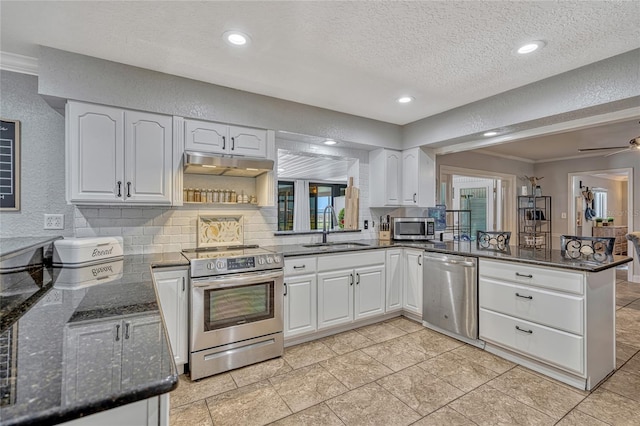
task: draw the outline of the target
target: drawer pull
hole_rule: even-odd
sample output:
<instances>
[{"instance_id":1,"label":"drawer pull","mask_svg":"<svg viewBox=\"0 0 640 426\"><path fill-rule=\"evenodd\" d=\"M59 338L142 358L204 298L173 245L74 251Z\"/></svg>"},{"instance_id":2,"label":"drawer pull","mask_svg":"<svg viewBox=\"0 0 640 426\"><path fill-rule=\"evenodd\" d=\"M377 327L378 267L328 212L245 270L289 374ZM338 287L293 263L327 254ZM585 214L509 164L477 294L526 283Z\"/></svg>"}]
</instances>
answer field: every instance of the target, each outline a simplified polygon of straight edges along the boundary
<instances>
[{"instance_id":1,"label":"drawer pull","mask_svg":"<svg viewBox=\"0 0 640 426\"><path fill-rule=\"evenodd\" d=\"M283 283L284 288L284 292L283 296L287 296L288 291L287 290L287 283L285 283L287 282Z\"/></svg>"},{"instance_id":2,"label":"drawer pull","mask_svg":"<svg viewBox=\"0 0 640 426\"><path fill-rule=\"evenodd\" d=\"M516 327L515 325L516 330L529 334L531 334L534 332L531 330L527 330L523 329L516 325Z\"/></svg>"},{"instance_id":3,"label":"drawer pull","mask_svg":"<svg viewBox=\"0 0 640 426\"><path fill-rule=\"evenodd\" d=\"M531 274L521 274L517 272L514 274L519 277L529 278L533 278L533 275Z\"/></svg>"},{"instance_id":4,"label":"drawer pull","mask_svg":"<svg viewBox=\"0 0 640 426\"><path fill-rule=\"evenodd\" d=\"M303 265L299 266L293 266L293 269L303 269L307 266L306 265Z\"/></svg>"},{"instance_id":5,"label":"drawer pull","mask_svg":"<svg viewBox=\"0 0 640 426\"><path fill-rule=\"evenodd\" d=\"M515 295L518 297L531 300L534 298L531 296L525 296L520 294L516 292Z\"/></svg>"}]
</instances>

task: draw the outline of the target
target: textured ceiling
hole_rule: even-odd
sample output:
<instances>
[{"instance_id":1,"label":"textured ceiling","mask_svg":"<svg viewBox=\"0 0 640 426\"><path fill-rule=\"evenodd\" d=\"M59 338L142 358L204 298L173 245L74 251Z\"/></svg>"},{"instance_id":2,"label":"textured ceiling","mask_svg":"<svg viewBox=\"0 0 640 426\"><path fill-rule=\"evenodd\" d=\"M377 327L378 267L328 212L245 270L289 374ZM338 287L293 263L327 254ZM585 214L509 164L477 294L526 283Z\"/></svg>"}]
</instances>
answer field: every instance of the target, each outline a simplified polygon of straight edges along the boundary
<instances>
[{"instance_id":1,"label":"textured ceiling","mask_svg":"<svg viewBox=\"0 0 640 426\"><path fill-rule=\"evenodd\" d=\"M568 158L573 158L595 156L602 156L618 151L614 150L606 150L594 152L578 152L578 148L628 147L631 139L640 136L640 123L636 120L625 121L556 134L533 138L492 146L488 148L478 149L475 152L509 157L534 162L542 162ZM640 152L626 152L615 155L637 155L640 163Z\"/></svg>"},{"instance_id":2,"label":"textured ceiling","mask_svg":"<svg viewBox=\"0 0 640 426\"><path fill-rule=\"evenodd\" d=\"M404 124L640 47L640 1L563 1L559 2L493 1L366 1L152 2L57 2L1 1L0 51L37 57L37 45L43 45L221 85L393 123ZM221 36L228 29L243 30L253 38L249 47L235 49L224 43ZM522 42L545 39L547 47L528 56L517 56L514 51ZM398 105L394 99L405 94L415 96L415 103Z\"/></svg>"}]
</instances>

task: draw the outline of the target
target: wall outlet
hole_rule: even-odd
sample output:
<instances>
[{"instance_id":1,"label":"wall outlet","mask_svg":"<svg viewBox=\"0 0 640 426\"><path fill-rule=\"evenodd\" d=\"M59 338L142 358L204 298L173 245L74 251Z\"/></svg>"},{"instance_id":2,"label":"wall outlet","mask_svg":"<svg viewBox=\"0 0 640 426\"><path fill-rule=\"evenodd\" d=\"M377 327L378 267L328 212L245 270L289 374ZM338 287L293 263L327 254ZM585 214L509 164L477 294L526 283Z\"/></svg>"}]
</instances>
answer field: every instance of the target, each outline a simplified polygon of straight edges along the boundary
<instances>
[{"instance_id":1,"label":"wall outlet","mask_svg":"<svg viewBox=\"0 0 640 426\"><path fill-rule=\"evenodd\" d=\"M64 229L64 214L44 214L44 225L43 229Z\"/></svg>"},{"instance_id":2,"label":"wall outlet","mask_svg":"<svg viewBox=\"0 0 640 426\"><path fill-rule=\"evenodd\" d=\"M368 220L364 220L364 228L365 230L368 229L368 224L369 224Z\"/></svg>"}]
</instances>

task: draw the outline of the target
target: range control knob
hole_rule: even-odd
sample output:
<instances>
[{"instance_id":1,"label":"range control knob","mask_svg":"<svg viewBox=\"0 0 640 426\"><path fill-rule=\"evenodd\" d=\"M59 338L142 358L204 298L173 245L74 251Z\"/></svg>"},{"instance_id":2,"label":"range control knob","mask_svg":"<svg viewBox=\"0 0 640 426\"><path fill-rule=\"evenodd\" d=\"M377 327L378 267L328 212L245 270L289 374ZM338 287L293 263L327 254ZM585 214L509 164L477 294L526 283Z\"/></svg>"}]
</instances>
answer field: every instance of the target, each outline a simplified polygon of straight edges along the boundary
<instances>
[{"instance_id":1,"label":"range control knob","mask_svg":"<svg viewBox=\"0 0 640 426\"><path fill-rule=\"evenodd\" d=\"M265 259L263 257L259 257L258 260L258 264L260 265L264 265L265 263Z\"/></svg>"},{"instance_id":2,"label":"range control knob","mask_svg":"<svg viewBox=\"0 0 640 426\"><path fill-rule=\"evenodd\" d=\"M215 269L215 266L213 262L209 262L207 265L207 269L211 270Z\"/></svg>"},{"instance_id":3,"label":"range control knob","mask_svg":"<svg viewBox=\"0 0 640 426\"><path fill-rule=\"evenodd\" d=\"M216 263L216 268L219 269L225 269L225 262L221 260L218 260Z\"/></svg>"},{"instance_id":4,"label":"range control knob","mask_svg":"<svg viewBox=\"0 0 640 426\"><path fill-rule=\"evenodd\" d=\"M267 256L266 259L268 264L274 263L273 262L273 258L271 256Z\"/></svg>"},{"instance_id":5,"label":"range control knob","mask_svg":"<svg viewBox=\"0 0 640 426\"><path fill-rule=\"evenodd\" d=\"M281 261L281 257L277 255L273 257L275 258L274 259L276 263L280 263Z\"/></svg>"}]
</instances>

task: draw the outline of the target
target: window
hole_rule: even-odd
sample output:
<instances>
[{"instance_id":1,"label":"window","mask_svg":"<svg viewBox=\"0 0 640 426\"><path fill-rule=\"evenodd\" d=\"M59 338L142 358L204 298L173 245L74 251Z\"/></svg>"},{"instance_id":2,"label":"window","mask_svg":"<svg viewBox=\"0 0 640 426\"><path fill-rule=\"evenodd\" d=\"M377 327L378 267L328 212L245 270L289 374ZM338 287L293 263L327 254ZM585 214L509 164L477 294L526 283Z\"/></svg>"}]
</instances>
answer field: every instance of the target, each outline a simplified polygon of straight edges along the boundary
<instances>
[{"instance_id":1,"label":"window","mask_svg":"<svg viewBox=\"0 0 640 426\"><path fill-rule=\"evenodd\" d=\"M596 214L596 217L600 218L604 218L608 217L607 202L607 190L602 188L593 188L592 190L594 197L593 204L593 208Z\"/></svg>"},{"instance_id":2,"label":"window","mask_svg":"<svg viewBox=\"0 0 640 426\"><path fill-rule=\"evenodd\" d=\"M294 182L290 181L278 181L278 231L289 231L293 230L294 195Z\"/></svg>"},{"instance_id":3,"label":"window","mask_svg":"<svg viewBox=\"0 0 640 426\"><path fill-rule=\"evenodd\" d=\"M309 183L309 213L310 223L309 229L314 230L321 230L323 227L323 212L327 205L331 205L335 208L337 217L340 211L344 206L344 197L347 184L319 183ZM278 231L289 231L293 230L294 218L294 209L295 185L293 181L278 181Z\"/></svg>"}]
</instances>

